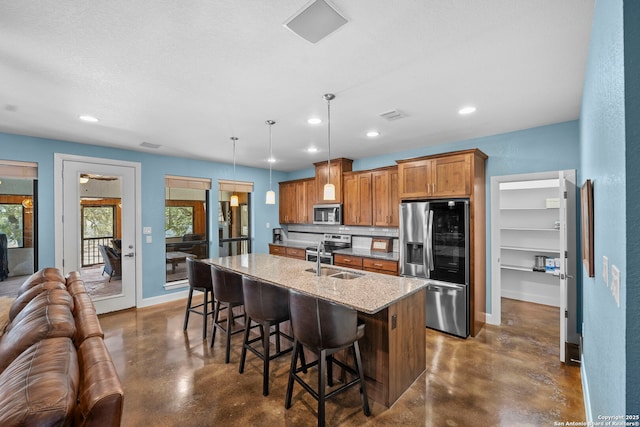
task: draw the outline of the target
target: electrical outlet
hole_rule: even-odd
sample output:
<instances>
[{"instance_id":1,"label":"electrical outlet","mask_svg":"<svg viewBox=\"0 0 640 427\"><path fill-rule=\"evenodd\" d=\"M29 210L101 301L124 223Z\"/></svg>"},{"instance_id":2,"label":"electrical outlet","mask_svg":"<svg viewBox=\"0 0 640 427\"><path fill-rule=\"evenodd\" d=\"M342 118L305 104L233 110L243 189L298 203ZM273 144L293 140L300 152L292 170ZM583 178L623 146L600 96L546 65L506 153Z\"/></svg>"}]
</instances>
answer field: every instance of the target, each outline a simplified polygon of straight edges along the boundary
<instances>
[{"instance_id":1,"label":"electrical outlet","mask_svg":"<svg viewBox=\"0 0 640 427\"><path fill-rule=\"evenodd\" d=\"M603 256L603 262L602 275L604 282L607 287L609 286L608 275L608 258L607 256Z\"/></svg>"},{"instance_id":2,"label":"electrical outlet","mask_svg":"<svg viewBox=\"0 0 640 427\"><path fill-rule=\"evenodd\" d=\"M268 221L266 224L266 228L269 229L270 228L270 224Z\"/></svg>"},{"instance_id":3,"label":"electrical outlet","mask_svg":"<svg viewBox=\"0 0 640 427\"><path fill-rule=\"evenodd\" d=\"M146 238L146 243L152 243L152 237L151 235L147 235Z\"/></svg>"},{"instance_id":4,"label":"electrical outlet","mask_svg":"<svg viewBox=\"0 0 640 427\"><path fill-rule=\"evenodd\" d=\"M612 275L611 290L614 298L618 307L620 307L620 272L618 268L614 265L612 265Z\"/></svg>"}]
</instances>

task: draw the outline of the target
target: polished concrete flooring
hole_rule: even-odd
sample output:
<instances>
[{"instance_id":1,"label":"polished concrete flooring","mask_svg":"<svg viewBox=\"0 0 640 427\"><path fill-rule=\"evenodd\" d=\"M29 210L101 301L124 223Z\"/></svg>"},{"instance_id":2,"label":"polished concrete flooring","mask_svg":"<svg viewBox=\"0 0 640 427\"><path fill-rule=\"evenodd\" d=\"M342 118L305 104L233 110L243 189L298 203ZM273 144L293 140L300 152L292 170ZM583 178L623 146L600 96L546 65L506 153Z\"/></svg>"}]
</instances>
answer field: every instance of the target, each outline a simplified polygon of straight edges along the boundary
<instances>
[{"instance_id":1,"label":"polished concrete flooring","mask_svg":"<svg viewBox=\"0 0 640 427\"><path fill-rule=\"evenodd\" d=\"M427 369L401 398L389 409L371 401L372 416L364 417L357 389L349 390L327 403L327 425L342 426L380 425L441 426L540 426L569 421L586 421L579 368L559 363L558 308L503 299L503 321L500 327L487 325L477 337L464 340L427 329ZM137 310L132 310L100 316L106 342L125 388L124 426L303 426L316 424L316 401L296 384L291 410L283 409L290 355L273 361L269 396L262 397L261 362L249 353L244 374L237 373L242 335L235 335L232 340L231 364L225 364L223 338L218 333L213 349L201 337L202 316L192 315L186 334L182 329L185 300Z\"/></svg>"}]
</instances>

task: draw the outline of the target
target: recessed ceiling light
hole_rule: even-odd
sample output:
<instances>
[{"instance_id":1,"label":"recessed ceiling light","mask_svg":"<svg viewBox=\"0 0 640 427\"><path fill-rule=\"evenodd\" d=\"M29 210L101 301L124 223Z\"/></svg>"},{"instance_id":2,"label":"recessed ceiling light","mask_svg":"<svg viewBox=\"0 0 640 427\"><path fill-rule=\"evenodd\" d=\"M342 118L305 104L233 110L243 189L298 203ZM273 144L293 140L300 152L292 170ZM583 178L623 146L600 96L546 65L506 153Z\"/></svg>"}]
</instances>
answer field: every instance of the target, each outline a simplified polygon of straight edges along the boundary
<instances>
[{"instance_id":1,"label":"recessed ceiling light","mask_svg":"<svg viewBox=\"0 0 640 427\"><path fill-rule=\"evenodd\" d=\"M276 159L272 157L271 157L266 160L270 163L275 163L276 161Z\"/></svg>"},{"instance_id":2,"label":"recessed ceiling light","mask_svg":"<svg viewBox=\"0 0 640 427\"><path fill-rule=\"evenodd\" d=\"M78 117L80 118L79 119L83 121L88 122L94 123L99 121L96 117L88 115L82 115Z\"/></svg>"},{"instance_id":3,"label":"recessed ceiling light","mask_svg":"<svg viewBox=\"0 0 640 427\"><path fill-rule=\"evenodd\" d=\"M309 147L307 150L307 152L311 153L315 153L319 151L318 150L316 147Z\"/></svg>"},{"instance_id":4,"label":"recessed ceiling light","mask_svg":"<svg viewBox=\"0 0 640 427\"><path fill-rule=\"evenodd\" d=\"M373 131L368 131L366 134L366 136L371 138L379 136L380 133L378 131L372 130Z\"/></svg>"},{"instance_id":5,"label":"recessed ceiling light","mask_svg":"<svg viewBox=\"0 0 640 427\"><path fill-rule=\"evenodd\" d=\"M309 120L308 118L308 123L314 125L316 125L322 123L322 120L319 118L310 118Z\"/></svg>"},{"instance_id":6,"label":"recessed ceiling light","mask_svg":"<svg viewBox=\"0 0 640 427\"><path fill-rule=\"evenodd\" d=\"M467 115L475 112L476 111L476 107L472 106L467 106L462 108L457 112L461 115Z\"/></svg>"}]
</instances>

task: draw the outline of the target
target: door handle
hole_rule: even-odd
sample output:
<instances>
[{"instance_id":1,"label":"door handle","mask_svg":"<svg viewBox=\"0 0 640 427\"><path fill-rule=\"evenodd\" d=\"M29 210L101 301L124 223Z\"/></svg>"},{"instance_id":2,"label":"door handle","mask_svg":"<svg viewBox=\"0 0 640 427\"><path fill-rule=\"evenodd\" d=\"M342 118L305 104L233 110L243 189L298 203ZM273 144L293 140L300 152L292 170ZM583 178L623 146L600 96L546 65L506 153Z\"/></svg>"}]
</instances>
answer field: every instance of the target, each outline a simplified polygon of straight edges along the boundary
<instances>
[{"instance_id":1,"label":"door handle","mask_svg":"<svg viewBox=\"0 0 640 427\"><path fill-rule=\"evenodd\" d=\"M133 252L126 254L123 256L128 257L134 257L135 255L135 253Z\"/></svg>"}]
</instances>

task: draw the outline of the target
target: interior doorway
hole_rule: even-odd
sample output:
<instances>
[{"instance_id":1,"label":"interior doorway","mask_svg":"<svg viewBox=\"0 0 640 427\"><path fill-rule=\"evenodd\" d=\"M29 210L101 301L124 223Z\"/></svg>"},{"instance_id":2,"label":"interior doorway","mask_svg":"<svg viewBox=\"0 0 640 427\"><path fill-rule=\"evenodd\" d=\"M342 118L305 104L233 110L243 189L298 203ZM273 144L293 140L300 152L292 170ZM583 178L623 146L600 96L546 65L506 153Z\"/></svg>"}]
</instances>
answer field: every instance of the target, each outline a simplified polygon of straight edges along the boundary
<instances>
[{"instance_id":1,"label":"interior doorway","mask_svg":"<svg viewBox=\"0 0 640 427\"><path fill-rule=\"evenodd\" d=\"M139 225L139 203L140 163L55 154L56 193L56 265L66 273L79 270L99 314L134 307L141 293L137 285L140 281L140 260L135 249L140 247Z\"/></svg>"},{"instance_id":2,"label":"interior doorway","mask_svg":"<svg viewBox=\"0 0 640 427\"><path fill-rule=\"evenodd\" d=\"M23 162L4 160L0 160L0 283L0 296L4 295L14 297L17 290L27 277L38 269L38 195L37 164L29 162Z\"/></svg>"},{"instance_id":3,"label":"interior doorway","mask_svg":"<svg viewBox=\"0 0 640 427\"><path fill-rule=\"evenodd\" d=\"M487 323L502 324L502 297L558 307L559 329L559 353L561 361L565 361L568 343L578 343L577 327L576 242L576 179L574 170L567 170L527 174L491 177L491 223L492 313Z\"/></svg>"}]
</instances>

